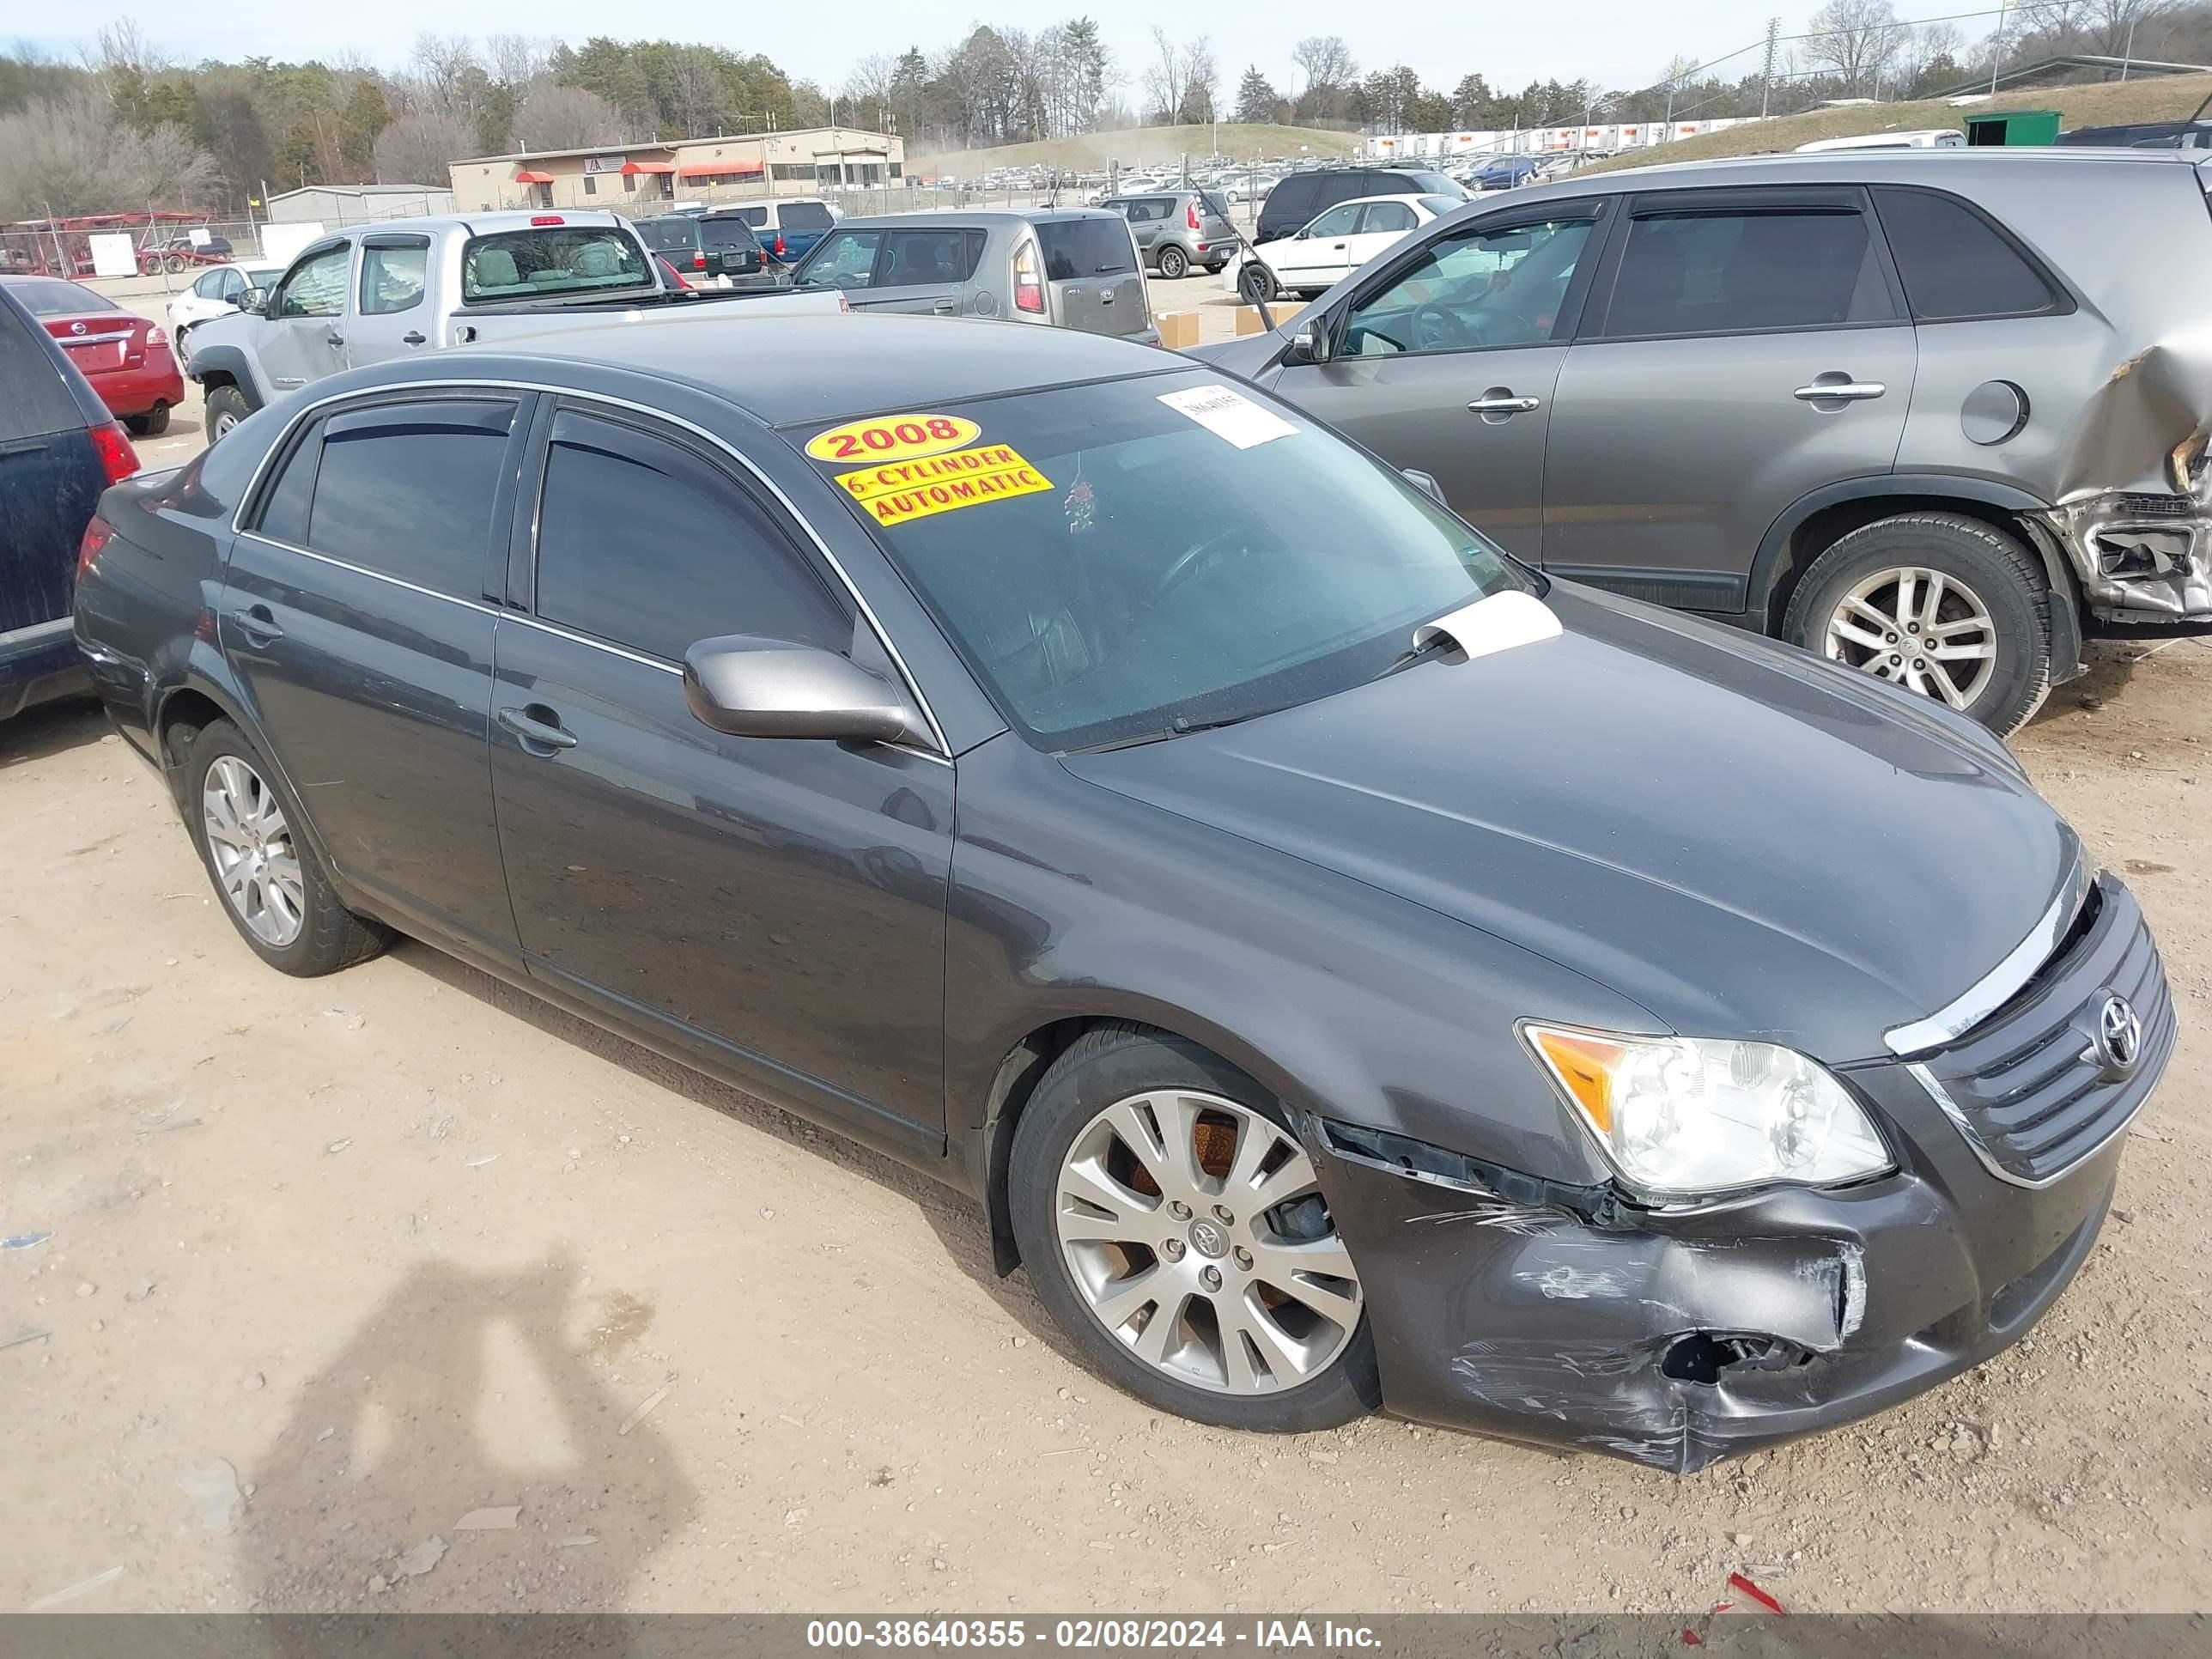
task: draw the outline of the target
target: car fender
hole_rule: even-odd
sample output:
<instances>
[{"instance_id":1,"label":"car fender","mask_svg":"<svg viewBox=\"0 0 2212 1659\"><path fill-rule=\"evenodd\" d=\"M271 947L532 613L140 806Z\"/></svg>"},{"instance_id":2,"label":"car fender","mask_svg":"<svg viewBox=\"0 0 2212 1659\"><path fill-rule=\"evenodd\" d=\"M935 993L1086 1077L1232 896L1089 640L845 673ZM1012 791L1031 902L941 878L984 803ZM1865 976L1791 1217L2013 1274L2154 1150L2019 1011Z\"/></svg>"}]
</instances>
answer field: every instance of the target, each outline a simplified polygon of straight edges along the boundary
<instances>
[{"instance_id":1,"label":"car fender","mask_svg":"<svg viewBox=\"0 0 2212 1659\"><path fill-rule=\"evenodd\" d=\"M1778 516L1761 539L1749 574L1744 606L1747 611L1765 613L1792 536L1815 514L1845 502L1888 495L1968 502L2017 514L2045 510L2051 504L2021 489L1990 479L1953 474L1892 472L1835 481L1802 496ZM2050 565L2049 550L2031 538L2039 556ZM2063 570L2049 570L2055 587L2064 583Z\"/></svg>"},{"instance_id":2,"label":"car fender","mask_svg":"<svg viewBox=\"0 0 2212 1659\"><path fill-rule=\"evenodd\" d=\"M191 380L205 386L210 374L220 374L235 384L252 410L257 410L266 404L270 398L251 352L239 344L205 340L200 337L219 319L214 319L193 328L186 369Z\"/></svg>"},{"instance_id":3,"label":"car fender","mask_svg":"<svg viewBox=\"0 0 2212 1659\"><path fill-rule=\"evenodd\" d=\"M180 695L195 694L208 700L240 728L277 774L291 799L301 807L293 814L325 871L334 871L336 867L295 781L290 777L280 750L271 742L258 717L257 704L217 644L196 633L181 660L165 667L158 663L149 684L149 730L155 734L157 757L161 750L159 736L171 705ZM164 767L164 777L179 811L189 819L189 805L183 777Z\"/></svg>"}]
</instances>

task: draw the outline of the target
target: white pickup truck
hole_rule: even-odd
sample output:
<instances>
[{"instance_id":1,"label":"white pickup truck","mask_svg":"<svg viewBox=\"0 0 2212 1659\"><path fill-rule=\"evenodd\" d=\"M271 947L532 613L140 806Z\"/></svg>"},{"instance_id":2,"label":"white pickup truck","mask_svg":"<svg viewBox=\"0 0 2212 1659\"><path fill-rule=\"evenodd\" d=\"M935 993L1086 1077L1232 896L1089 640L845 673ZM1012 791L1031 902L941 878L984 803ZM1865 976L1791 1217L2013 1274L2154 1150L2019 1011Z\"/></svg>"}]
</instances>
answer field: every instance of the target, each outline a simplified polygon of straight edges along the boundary
<instances>
[{"instance_id":1,"label":"white pickup truck","mask_svg":"<svg viewBox=\"0 0 2212 1659\"><path fill-rule=\"evenodd\" d=\"M343 230L305 247L270 289L241 295L238 312L198 325L187 337L186 374L204 388L210 441L283 394L344 369L441 348L517 340L589 321L614 323L680 307L744 306L746 315L843 311L848 307L842 292L785 289L686 289L671 277L627 221L614 213L546 210L383 221Z\"/></svg>"}]
</instances>

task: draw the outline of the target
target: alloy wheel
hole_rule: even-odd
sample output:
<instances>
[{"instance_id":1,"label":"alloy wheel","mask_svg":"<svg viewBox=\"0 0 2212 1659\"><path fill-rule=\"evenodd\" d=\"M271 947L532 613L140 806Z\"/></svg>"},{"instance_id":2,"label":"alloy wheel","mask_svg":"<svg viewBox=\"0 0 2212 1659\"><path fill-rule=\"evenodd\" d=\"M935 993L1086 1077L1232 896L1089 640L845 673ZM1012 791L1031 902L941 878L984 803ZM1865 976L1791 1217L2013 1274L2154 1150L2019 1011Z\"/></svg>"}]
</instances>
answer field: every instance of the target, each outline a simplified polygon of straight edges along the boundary
<instances>
[{"instance_id":1,"label":"alloy wheel","mask_svg":"<svg viewBox=\"0 0 2212 1659\"><path fill-rule=\"evenodd\" d=\"M276 950L287 947L299 937L303 923L305 896L302 873L289 824L272 791L251 765L233 755L219 756L209 768L203 787L203 823L218 884L234 914L264 943Z\"/></svg>"},{"instance_id":2,"label":"alloy wheel","mask_svg":"<svg viewBox=\"0 0 2212 1659\"><path fill-rule=\"evenodd\" d=\"M1990 682L1996 666L1997 634L1988 606L1974 591L1954 576L1923 566L1879 570L1855 584L1838 601L1824 629L1825 653L1830 659L1892 680L1962 710L1972 704Z\"/></svg>"},{"instance_id":3,"label":"alloy wheel","mask_svg":"<svg viewBox=\"0 0 2212 1659\"><path fill-rule=\"evenodd\" d=\"M1064 1261L1080 1297L1100 1326L1157 1371L1185 1384L1237 1396L1280 1392L1322 1374L1340 1355L1358 1328L1363 1302L1356 1270L1323 1202L1312 1163L1294 1137L1271 1119L1218 1095L1178 1089L1134 1094L1104 1109L1076 1134L1059 1168L1053 1212Z\"/></svg>"}]
</instances>

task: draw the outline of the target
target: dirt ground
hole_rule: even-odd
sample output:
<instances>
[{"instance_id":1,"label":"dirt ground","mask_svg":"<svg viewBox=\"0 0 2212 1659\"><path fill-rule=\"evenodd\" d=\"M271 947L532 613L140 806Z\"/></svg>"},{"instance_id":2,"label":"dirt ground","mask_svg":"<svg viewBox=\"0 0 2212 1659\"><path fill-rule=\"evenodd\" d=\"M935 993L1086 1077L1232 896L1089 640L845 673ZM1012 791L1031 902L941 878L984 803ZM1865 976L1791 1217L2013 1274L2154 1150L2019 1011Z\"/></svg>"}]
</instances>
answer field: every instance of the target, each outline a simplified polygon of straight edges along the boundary
<instances>
[{"instance_id":1,"label":"dirt ground","mask_svg":"<svg viewBox=\"0 0 2212 1659\"><path fill-rule=\"evenodd\" d=\"M82 707L37 712L0 729L0 813L16 876L0 904L0 1345L2 1612L83 1586L70 1609L1622 1610L1702 1609L1738 1568L1802 1610L2197 1610L2212 1600L2212 1463L2206 1311L2212 1237L2206 1097L2212 648L2192 641L2148 655L2110 647L2018 742L2040 783L2139 894L2158 929L2185 1022L2172 1072L2134 1130L2113 1221L2080 1279L2033 1335L1987 1366L1870 1423L1680 1479L1595 1457L1564 1458L1381 1419L1292 1440L1246 1437L1164 1419L1078 1368L1020 1277L994 1278L979 1213L922 1179L495 984L419 944L319 982L276 976L235 940L155 778Z\"/></svg>"}]
</instances>

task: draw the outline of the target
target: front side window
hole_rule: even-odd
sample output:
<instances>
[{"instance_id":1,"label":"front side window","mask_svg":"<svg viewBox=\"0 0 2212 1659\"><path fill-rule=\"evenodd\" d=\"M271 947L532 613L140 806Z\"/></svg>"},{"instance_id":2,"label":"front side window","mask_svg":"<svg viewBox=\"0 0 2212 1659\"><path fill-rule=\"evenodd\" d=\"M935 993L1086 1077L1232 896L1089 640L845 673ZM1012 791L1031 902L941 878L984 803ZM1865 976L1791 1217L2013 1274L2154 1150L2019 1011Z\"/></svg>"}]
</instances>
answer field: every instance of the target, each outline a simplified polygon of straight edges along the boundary
<instances>
[{"instance_id":1,"label":"front side window","mask_svg":"<svg viewBox=\"0 0 2212 1659\"><path fill-rule=\"evenodd\" d=\"M1796 210L1640 213L1632 219L1600 335L1639 337L1823 327L1892 319L1895 311L1864 216L1854 210Z\"/></svg>"},{"instance_id":2,"label":"front side window","mask_svg":"<svg viewBox=\"0 0 2212 1659\"><path fill-rule=\"evenodd\" d=\"M273 314L282 317L321 317L342 315L352 248L343 244L313 257L293 270L280 289Z\"/></svg>"},{"instance_id":3,"label":"front side window","mask_svg":"<svg viewBox=\"0 0 2212 1659\"><path fill-rule=\"evenodd\" d=\"M360 308L364 315L388 314L410 309L422 302L425 288L428 252L427 243L398 246L365 246L362 264Z\"/></svg>"},{"instance_id":4,"label":"front side window","mask_svg":"<svg viewBox=\"0 0 2212 1659\"><path fill-rule=\"evenodd\" d=\"M1595 216L1579 214L1506 228L1469 228L1435 240L1385 288L1352 307L1340 350L1348 356L1450 351L1537 343L1554 337L1571 283L1588 247Z\"/></svg>"},{"instance_id":5,"label":"front side window","mask_svg":"<svg viewBox=\"0 0 2212 1659\"><path fill-rule=\"evenodd\" d=\"M817 577L768 510L720 468L690 449L623 422L563 410L553 423L539 515L536 610L546 620L665 660L677 661L702 638L750 633L842 651L850 645L853 614Z\"/></svg>"},{"instance_id":6,"label":"front side window","mask_svg":"<svg viewBox=\"0 0 2212 1659\"><path fill-rule=\"evenodd\" d=\"M465 301L522 300L592 292L629 286L657 286L641 245L626 233L598 226L543 227L470 238L463 246L462 295Z\"/></svg>"},{"instance_id":7,"label":"front side window","mask_svg":"<svg viewBox=\"0 0 2212 1659\"><path fill-rule=\"evenodd\" d=\"M390 404L331 416L325 420L305 545L313 550L452 598L481 599L498 480L514 412L513 403L458 401Z\"/></svg>"},{"instance_id":8,"label":"front side window","mask_svg":"<svg viewBox=\"0 0 2212 1659\"><path fill-rule=\"evenodd\" d=\"M811 289L831 288L854 291L868 287L883 234L874 230L844 230L823 238L793 279L796 286Z\"/></svg>"},{"instance_id":9,"label":"front side window","mask_svg":"<svg viewBox=\"0 0 2212 1659\"><path fill-rule=\"evenodd\" d=\"M882 286L939 285L965 282L972 273L975 259L969 255L970 236L958 228L888 232L887 262Z\"/></svg>"},{"instance_id":10,"label":"front side window","mask_svg":"<svg viewBox=\"0 0 2212 1659\"><path fill-rule=\"evenodd\" d=\"M1345 204L1333 208L1316 219L1303 233L1309 238L1316 240L1350 236L1357 230L1363 209L1356 204Z\"/></svg>"},{"instance_id":11,"label":"front side window","mask_svg":"<svg viewBox=\"0 0 2212 1659\"><path fill-rule=\"evenodd\" d=\"M1391 471L1293 410L1194 371L1020 394L943 410L981 428L977 441L948 455L903 465L822 464L915 586L1008 719L1043 747L1082 748L1242 717L1342 691L1392 667L1422 621L1528 580L1504 556Z\"/></svg>"}]
</instances>

